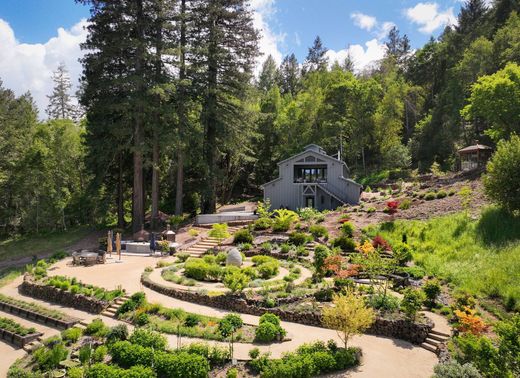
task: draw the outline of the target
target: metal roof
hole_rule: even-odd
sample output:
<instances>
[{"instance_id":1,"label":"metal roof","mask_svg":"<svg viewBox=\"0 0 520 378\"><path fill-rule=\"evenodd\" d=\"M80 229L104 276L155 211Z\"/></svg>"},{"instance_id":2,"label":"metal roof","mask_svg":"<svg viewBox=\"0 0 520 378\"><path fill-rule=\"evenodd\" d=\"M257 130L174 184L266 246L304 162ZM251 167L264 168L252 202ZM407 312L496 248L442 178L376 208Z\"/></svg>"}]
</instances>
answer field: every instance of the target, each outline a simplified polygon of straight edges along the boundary
<instances>
[{"instance_id":1,"label":"metal roof","mask_svg":"<svg viewBox=\"0 0 520 378\"><path fill-rule=\"evenodd\" d=\"M459 153L474 152L480 150L492 150L492 148L488 146L479 144L474 144L476 145L469 146L458 150Z\"/></svg>"}]
</instances>

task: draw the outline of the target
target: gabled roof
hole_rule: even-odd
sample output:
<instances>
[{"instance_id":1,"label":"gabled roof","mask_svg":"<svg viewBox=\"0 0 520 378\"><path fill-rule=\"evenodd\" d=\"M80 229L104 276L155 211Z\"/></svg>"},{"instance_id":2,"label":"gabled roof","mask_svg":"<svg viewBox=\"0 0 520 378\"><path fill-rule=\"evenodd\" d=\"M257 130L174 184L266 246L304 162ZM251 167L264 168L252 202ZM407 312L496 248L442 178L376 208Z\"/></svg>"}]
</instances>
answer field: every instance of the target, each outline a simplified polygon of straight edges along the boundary
<instances>
[{"instance_id":1,"label":"gabled roof","mask_svg":"<svg viewBox=\"0 0 520 378\"><path fill-rule=\"evenodd\" d=\"M488 146L479 144L477 144L463 148L457 151L460 153L474 152L480 150L492 150L492 148Z\"/></svg>"},{"instance_id":2,"label":"gabled roof","mask_svg":"<svg viewBox=\"0 0 520 378\"><path fill-rule=\"evenodd\" d=\"M319 145L311 144L305 147L304 146L304 151L292 156L277 163L279 166L290 161L295 159L308 153L314 154L318 158L327 159L336 163L339 163L343 165L348 169L346 163L334 157L327 155L323 149Z\"/></svg>"}]
</instances>

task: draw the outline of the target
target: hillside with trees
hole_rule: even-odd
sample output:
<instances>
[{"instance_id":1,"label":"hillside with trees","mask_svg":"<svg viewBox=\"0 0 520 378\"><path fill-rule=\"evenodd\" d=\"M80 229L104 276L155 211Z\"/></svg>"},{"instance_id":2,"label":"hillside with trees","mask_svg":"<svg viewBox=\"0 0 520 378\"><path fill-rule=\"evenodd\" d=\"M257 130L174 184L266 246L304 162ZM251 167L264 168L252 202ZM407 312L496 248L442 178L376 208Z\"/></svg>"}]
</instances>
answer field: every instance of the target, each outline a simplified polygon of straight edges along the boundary
<instances>
[{"instance_id":1,"label":"hillside with trees","mask_svg":"<svg viewBox=\"0 0 520 378\"><path fill-rule=\"evenodd\" d=\"M412 171L455 170L458 166L456 150L477 141L494 147L520 130L520 2L511 0L497 0L488 8L483 0L470 0L461 7L457 26L447 27L439 37L412 51L408 37L394 27L386 38L386 57L360 72L354 70L350 57L344 62L327 62L325 43L317 36L305 60L299 63L294 54L287 55L279 66L267 56L257 77L253 72L258 53L258 33L253 27L251 11L246 0L222 0L211 2L199 0L136 0L125 2L80 0L91 9L79 95L80 111L72 100L65 67L60 66L54 77L56 87L50 96L49 121L38 121L37 111L29 93L17 98L9 89L0 87L0 150L4 158L0 161L0 205L1 233L8 234L60 229L79 224L101 224L140 229L147 211L156 222L159 210L173 215L214 211L216 206L243 196L258 196L260 185L276 177L276 162L293 154L309 143L319 144L331 155L339 151L356 179L367 184L371 178L405 175Z\"/></svg>"}]
</instances>

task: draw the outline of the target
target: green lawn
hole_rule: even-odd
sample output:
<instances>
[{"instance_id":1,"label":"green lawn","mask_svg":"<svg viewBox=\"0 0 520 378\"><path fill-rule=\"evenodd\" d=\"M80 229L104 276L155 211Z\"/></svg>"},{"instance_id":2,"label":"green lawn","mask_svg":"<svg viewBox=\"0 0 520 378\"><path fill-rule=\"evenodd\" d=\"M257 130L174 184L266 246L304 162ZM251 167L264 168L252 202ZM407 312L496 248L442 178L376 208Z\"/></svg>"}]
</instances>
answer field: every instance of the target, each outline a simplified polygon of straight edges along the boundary
<instances>
[{"instance_id":1,"label":"green lawn","mask_svg":"<svg viewBox=\"0 0 520 378\"><path fill-rule=\"evenodd\" d=\"M19 237L0 240L0 262L7 260L16 259L28 256L38 255L46 253L52 253L64 249L68 246L80 240L89 234L92 229L85 227L79 227L63 232L55 232L46 234L32 235L27 235Z\"/></svg>"},{"instance_id":2,"label":"green lawn","mask_svg":"<svg viewBox=\"0 0 520 378\"><path fill-rule=\"evenodd\" d=\"M456 289L460 289L482 297L498 298L510 309L520 310L520 217L513 217L499 209L492 207L483 210L480 219L474 221L464 214L456 214L424 221L399 221L383 224L376 228L370 228L366 231L371 235L379 233L391 242L400 242L405 234L414 252L414 260L418 265L423 266L428 273L450 281Z\"/></svg>"}]
</instances>

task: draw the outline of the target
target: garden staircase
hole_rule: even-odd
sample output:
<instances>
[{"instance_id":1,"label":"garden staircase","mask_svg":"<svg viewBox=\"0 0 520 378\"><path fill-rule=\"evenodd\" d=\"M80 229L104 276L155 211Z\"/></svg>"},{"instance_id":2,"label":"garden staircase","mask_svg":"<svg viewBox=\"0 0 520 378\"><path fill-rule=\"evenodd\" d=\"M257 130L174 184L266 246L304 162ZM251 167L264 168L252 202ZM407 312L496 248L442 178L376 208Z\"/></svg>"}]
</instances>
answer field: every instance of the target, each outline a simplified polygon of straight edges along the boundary
<instances>
[{"instance_id":1,"label":"garden staircase","mask_svg":"<svg viewBox=\"0 0 520 378\"><path fill-rule=\"evenodd\" d=\"M23 346L23 350L27 352L27 353L31 353L41 346L43 345L42 342L42 335L35 340L32 341L28 343Z\"/></svg>"},{"instance_id":2,"label":"garden staircase","mask_svg":"<svg viewBox=\"0 0 520 378\"><path fill-rule=\"evenodd\" d=\"M445 344L450 337L451 336L443 332L435 331L433 328L429 333L426 339L420 346L423 348L436 354L438 354L440 350L440 345Z\"/></svg>"},{"instance_id":3,"label":"garden staircase","mask_svg":"<svg viewBox=\"0 0 520 378\"><path fill-rule=\"evenodd\" d=\"M120 308L123 303L127 301L130 297L130 296L126 294L123 296L115 299L113 303L101 313L101 315L114 318L116 314L118 309Z\"/></svg>"},{"instance_id":4,"label":"garden staircase","mask_svg":"<svg viewBox=\"0 0 520 378\"><path fill-rule=\"evenodd\" d=\"M193 257L201 257L207 250L215 248L218 246L218 239L211 237L206 237L189 247L184 251ZM228 232L232 235L242 227L231 226L228 228Z\"/></svg>"}]
</instances>

